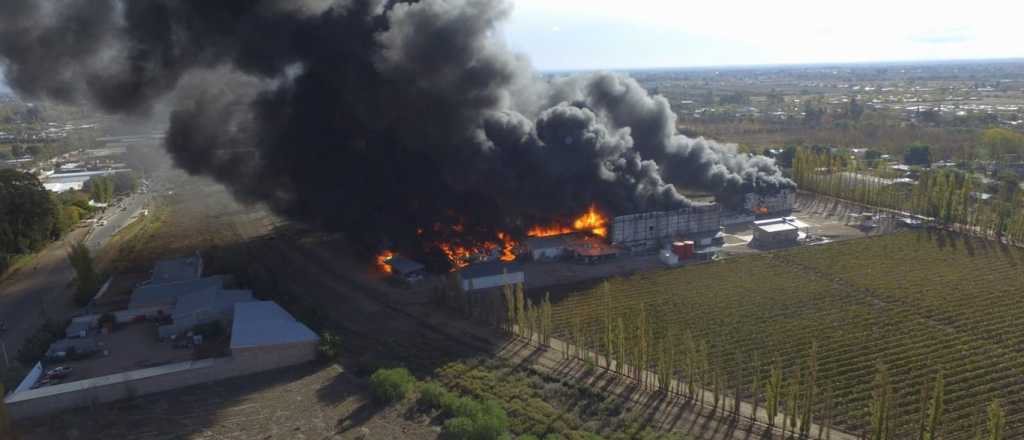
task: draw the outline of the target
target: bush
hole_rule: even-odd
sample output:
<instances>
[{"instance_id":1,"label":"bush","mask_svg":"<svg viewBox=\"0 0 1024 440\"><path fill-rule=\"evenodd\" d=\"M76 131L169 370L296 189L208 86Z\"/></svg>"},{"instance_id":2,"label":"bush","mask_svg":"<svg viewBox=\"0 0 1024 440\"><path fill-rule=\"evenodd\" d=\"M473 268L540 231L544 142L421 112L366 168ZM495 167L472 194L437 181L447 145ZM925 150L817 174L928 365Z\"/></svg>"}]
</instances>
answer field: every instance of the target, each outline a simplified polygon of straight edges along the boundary
<instances>
[{"instance_id":1,"label":"bush","mask_svg":"<svg viewBox=\"0 0 1024 440\"><path fill-rule=\"evenodd\" d=\"M44 357L51 344L59 339L64 338L64 331L67 326L57 322L50 321L45 323L31 335L24 342L17 352L17 358L20 363L24 365L33 365Z\"/></svg>"},{"instance_id":2,"label":"bush","mask_svg":"<svg viewBox=\"0 0 1024 440\"><path fill-rule=\"evenodd\" d=\"M517 436L517 440L540 440L538 437L532 434L525 434L518 437Z\"/></svg>"},{"instance_id":3,"label":"bush","mask_svg":"<svg viewBox=\"0 0 1024 440\"><path fill-rule=\"evenodd\" d=\"M456 440L497 440L507 433L508 418L506 413L496 401L491 400L481 403L466 397L450 397L442 400L445 413L455 416L445 422L443 431L445 439Z\"/></svg>"},{"instance_id":4,"label":"bush","mask_svg":"<svg viewBox=\"0 0 1024 440\"><path fill-rule=\"evenodd\" d=\"M449 440L470 440L474 438L474 422L470 418L464 417L456 417L444 421L442 434L444 439Z\"/></svg>"},{"instance_id":5,"label":"bush","mask_svg":"<svg viewBox=\"0 0 1024 440\"><path fill-rule=\"evenodd\" d=\"M381 369L376 371L370 378L370 389L374 399L381 403L391 403L403 400L414 384L415 379L406 368L394 368L392 369Z\"/></svg>"},{"instance_id":6,"label":"bush","mask_svg":"<svg viewBox=\"0 0 1024 440\"><path fill-rule=\"evenodd\" d=\"M436 409L441 407L444 400L449 394L441 385L435 382L427 382L420 385L419 392L418 404L422 407L430 409Z\"/></svg>"},{"instance_id":7,"label":"bush","mask_svg":"<svg viewBox=\"0 0 1024 440\"><path fill-rule=\"evenodd\" d=\"M335 360L340 356L341 348L341 341L340 337L330 331L323 331L320 338L320 342L318 346L318 355L324 360L331 361Z\"/></svg>"},{"instance_id":8,"label":"bush","mask_svg":"<svg viewBox=\"0 0 1024 440\"><path fill-rule=\"evenodd\" d=\"M482 407L478 402L468 397L460 397L453 394L448 394L442 397L442 410L446 417L461 417L476 418L482 411Z\"/></svg>"}]
</instances>

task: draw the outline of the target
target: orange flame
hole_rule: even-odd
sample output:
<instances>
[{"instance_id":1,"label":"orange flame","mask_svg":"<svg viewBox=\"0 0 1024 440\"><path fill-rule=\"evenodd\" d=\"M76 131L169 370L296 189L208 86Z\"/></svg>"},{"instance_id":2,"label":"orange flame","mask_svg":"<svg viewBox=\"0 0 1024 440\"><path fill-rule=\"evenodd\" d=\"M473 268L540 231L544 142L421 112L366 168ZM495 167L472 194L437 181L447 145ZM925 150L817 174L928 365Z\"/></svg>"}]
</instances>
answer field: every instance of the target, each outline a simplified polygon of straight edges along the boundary
<instances>
[{"instance_id":1,"label":"orange flame","mask_svg":"<svg viewBox=\"0 0 1024 440\"><path fill-rule=\"evenodd\" d=\"M502 253L499 260L508 262L516 260L516 255L514 254L514 250L516 243L508 234L499 231L497 234L500 241L502 241Z\"/></svg>"},{"instance_id":2,"label":"orange flame","mask_svg":"<svg viewBox=\"0 0 1024 440\"><path fill-rule=\"evenodd\" d=\"M533 237L543 237L567 234L573 232L573 229L557 225L542 226L538 225L529 229L526 236Z\"/></svg>"},{"instance_id":3,"label":"orange flame","mask_svg":"<svg viewBox=\"0 0 1024 440\"><path fill-rule=\"evenodd\" d=\"M589 232L595 235L603 237L607 237L607 219L597 210L596 206L592 204L586 213L575 219L571 228L556 223L546 226L537 225L527 231L527 236L532 237L543 237L559 235L575 232Z\"/></svg>"},{"instance_id":4,"label":"orange flame","mask_svg":"<svg viewBox=\"0 0 1024 440\"><path fill-rule=\"evenodd\" d=\"M383 272L388 274L392 273L392 269L389 263L390 261L396 254L389 250L383 250L376 258L376 263L379 269Z\"/></svg>"},{"instance_id":5,"label":"orange flame","mask_svg":"<svg viewBox=\"0 0 1024 440\"><path fill-rule=\"evenodd\" d=\"M607 231L606 224L607 220L602 214L597 211L596 206L592 204L586 213L574 221L574 229L581 231L589 231L598 236L605 237L607 236Z\"/></svg>"}]
</instances>

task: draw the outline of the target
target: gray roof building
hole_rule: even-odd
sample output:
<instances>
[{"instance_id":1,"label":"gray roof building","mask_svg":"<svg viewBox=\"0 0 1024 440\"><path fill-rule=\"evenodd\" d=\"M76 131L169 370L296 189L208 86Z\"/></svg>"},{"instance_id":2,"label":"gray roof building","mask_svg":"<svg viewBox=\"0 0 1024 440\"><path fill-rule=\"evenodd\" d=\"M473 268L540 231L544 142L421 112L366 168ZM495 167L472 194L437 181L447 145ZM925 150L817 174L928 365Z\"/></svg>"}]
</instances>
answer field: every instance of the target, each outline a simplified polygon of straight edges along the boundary
<instances>
[{"instance_id":1,"label":"gray roof building","mask_svg":"<svg viewBox=\"0 0 1024 440\"><path fill-rule=\"evenodd\" d=\"M155 284L149 284L137 287L133 292L131 296L129 307L134 309L150 307L173 306L180 297L199 292L206 292L223 289L225 276L218 275L173 283Z\"/></svg>"},{"instance_id":2,"label":"gray roof building","mask_svg":"<svg viewBox=\"0 0 1024 440\"><path fill-rule=\"evenodd\" d=\"M387 264L397 273L401 275L406 275L420 271L424 269L424 265L405 257L397 255L387 260Z\"/></svg>"},{"instance_id":3,"label":"gray roof building","mask_svg":"<svg viewBox=\"0 0 1024 440\"><path fill-rule=\"evenodd\" d=\"M314 342L319 340L318 336L311 330L303 324L294 319L290 314L273 301L255 301L235 303L230 347L232 349L260 347Z\"/></svg>"}]
</instances>

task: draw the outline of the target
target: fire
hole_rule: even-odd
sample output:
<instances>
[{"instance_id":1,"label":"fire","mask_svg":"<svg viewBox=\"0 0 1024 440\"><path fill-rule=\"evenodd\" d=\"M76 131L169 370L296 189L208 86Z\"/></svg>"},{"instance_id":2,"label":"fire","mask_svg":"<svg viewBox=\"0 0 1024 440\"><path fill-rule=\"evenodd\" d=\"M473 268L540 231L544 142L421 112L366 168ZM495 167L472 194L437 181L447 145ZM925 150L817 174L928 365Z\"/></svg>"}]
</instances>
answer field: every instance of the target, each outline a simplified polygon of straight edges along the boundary
<instances>
[{"instance_id":1,"label":"fire","mask_svg":"<svg viewBox=\"0 0 1024 440\"><path fill-rule=\"evenodd\" d=\"M595 235L603 237L607 237L607 219L597 210L596 206L592 204L586 213L575 219L571 228L559 224L555 224L544 226L537 225L528 230L527 235L531 237L543 237L559 235L575 232L589 232Z\"/></svg>"},{"instance_id":2,"label":"fire","mask_svg":"<svg viewBox=\"0 0 1024 440\"><path fill-rule=\"evenodd\" d=\"M542 226L536 225L527 232L528 237L543 237L567 234L573 232L573 229L557 225Z\"/></svg>"},{"instance_id":3,"label":"fire","mask_svg":"<svg viewBox=\"0 0 1024 440\"><path fill-rule=\"evenodd\" d=\"M499 231L497 234L499 239L502 243L502 253L499 260L508 262L516 260L516 256L514 253L514 249L517 243L506 233Z\"/></svg>"},{"instance_id":4,"label":"fire","mask_svg":"<svg viewBox=\"0 0 1024 440\"><path fill-rule=\"evenodd\" d=\"M395 255L392 251L388 250L383 250L376 258L376 263L378 267L382 272L387 273L392 273L392 269L389 263L390 261Z\"/></svg>"},{"instance_id":5,"label":"fire","mask_svg":"<svg viewBox=\"0 0 1024 440\"><path fill-rule=\"evenodd\" d=\"M452 271L468 266L470 262L470 258L477 252L472 252L472 250L461 245L453 245L449 243L439 243L438 247L447 257L453 266Z\"/></svg>"},{"instance_id":6,"label":"fire","mask_svg":"<svg viewBox=\"0 0 1024 440\"><path fill-rule=\"evenodd\" d=\"M596 206L592 204L586 213L574 221L574 229L581 231L585 231L588 230L597 236L606 237L607 235L607 229L606 225L607 219L597 211Z\"/></svg>"}]
</instances>

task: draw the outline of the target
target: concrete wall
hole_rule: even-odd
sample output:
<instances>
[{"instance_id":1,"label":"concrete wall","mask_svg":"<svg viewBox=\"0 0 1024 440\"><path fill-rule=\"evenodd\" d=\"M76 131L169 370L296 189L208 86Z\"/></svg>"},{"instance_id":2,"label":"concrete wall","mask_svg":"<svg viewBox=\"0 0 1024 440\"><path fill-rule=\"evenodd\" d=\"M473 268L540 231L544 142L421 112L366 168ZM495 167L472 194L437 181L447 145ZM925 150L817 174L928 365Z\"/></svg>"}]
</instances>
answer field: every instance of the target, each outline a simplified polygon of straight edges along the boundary
<instances>
[{"instance_id":1,"label":"concrete wall","mask_svg":"<svg viewBox=\"0 0 1024 440\"><path fill-rule=\"evenodd\" d=\"M45 415L74 408L115 401L269 370L308 362L316 357L316 340L303 343L273 347L263 347L237 353L230 357L190 361L137 370L9 394L5 399L9 414L14 420Z\"/></svg>"},{"instance_id":2,"label":"concrete wall","mask_svg":"<svg viewBox=\"0 0 1024 440\"><path fill-rule=\"evenodd\" d=\"M463 290L468 291L498 287L511 284L525 283L525 272L510 272L496 275L467 279L462 280Z\"/></svg>"}]
</instances>

